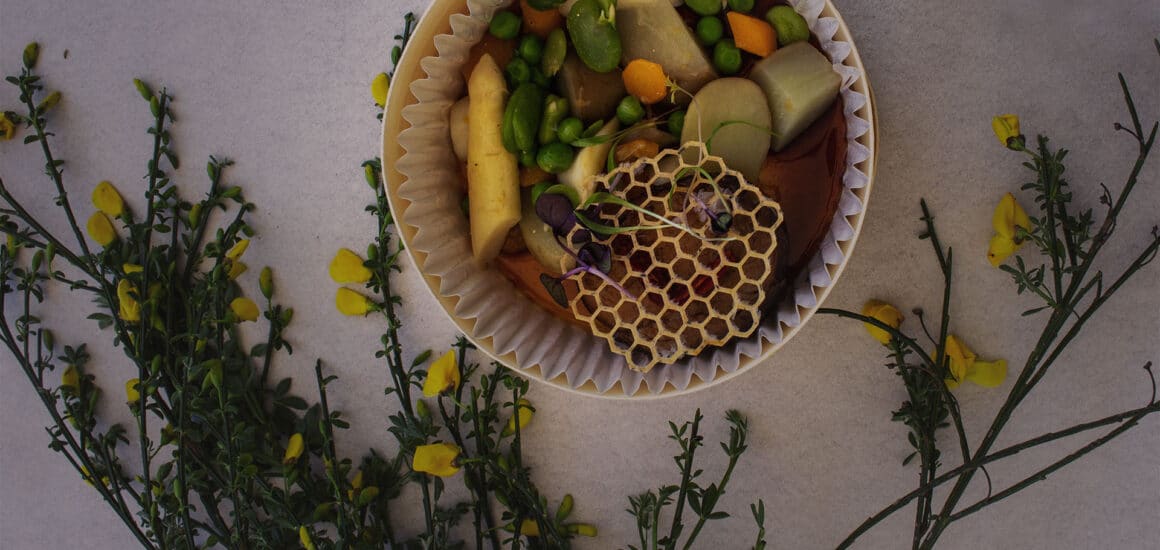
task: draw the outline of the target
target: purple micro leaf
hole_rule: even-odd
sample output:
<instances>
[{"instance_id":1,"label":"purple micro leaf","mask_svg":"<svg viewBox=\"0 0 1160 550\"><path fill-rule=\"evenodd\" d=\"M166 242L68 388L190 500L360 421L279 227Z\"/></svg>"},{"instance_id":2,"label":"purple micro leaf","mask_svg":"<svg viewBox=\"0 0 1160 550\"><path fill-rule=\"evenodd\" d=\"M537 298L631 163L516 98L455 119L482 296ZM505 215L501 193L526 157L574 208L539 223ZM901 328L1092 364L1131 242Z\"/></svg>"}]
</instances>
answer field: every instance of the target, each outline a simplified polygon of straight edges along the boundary
<instances>
[{"instance_id":1,"label":"purple micro leaf","mask_svg":"<svg viewBox=\"0 0 1160 550\"><path fill-rule=\"evenodd\" d=\"M560 307L566 309L569 307L565 290L560 280L543 273L540 276L541 283L547 292Z\"/></svg>"},{"instance_id":2,"label":"purple micro leaf","mask_svg":"<svg viewBox=\"0 0 1160 550\"><path fill-rule=\"evenodd\" d=\"M611 251L608 246L594 242L590 242L582 247L577 256L578 260L585 265L599 270L604 273L609 273L611 268Z\"/></svg>"},{"instance_id":3,"label":"purple micro leaf","mask_svg":"<svg viewBox=\"0 0 1160 550\"><path fill-rule=\"evenodd\" d=\"M538 217L545 223L551 227L556 234L563 235L567 234L576 224L576 218L572 203L565 195L554 193L542 193L535 204L535 210Z\"/></svg>"}]
</instances>

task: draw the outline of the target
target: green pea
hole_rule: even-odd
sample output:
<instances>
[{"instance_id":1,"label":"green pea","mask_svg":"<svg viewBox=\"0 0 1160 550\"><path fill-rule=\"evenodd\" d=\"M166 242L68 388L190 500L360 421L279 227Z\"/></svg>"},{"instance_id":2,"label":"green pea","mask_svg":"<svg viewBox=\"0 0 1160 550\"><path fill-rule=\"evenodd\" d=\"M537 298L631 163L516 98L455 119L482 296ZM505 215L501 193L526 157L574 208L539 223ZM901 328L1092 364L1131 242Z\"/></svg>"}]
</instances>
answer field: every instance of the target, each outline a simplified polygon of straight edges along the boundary
<instances>
[{"instance_id":1,"label":"green pea","mask_svg":"<svg viewBox=\"0 0 1160 550\"><path fill-rule=\"evenodd\" d=\"M626 96L618 105L616 111L617 116L622 124L629 126L638 122L644 117L645 113L643 106L636 96Z\"/></svg>"},{"instance_id":2,"label":"green pea","mask_svg":"<svg viewBox=\"0 0 1160 550\"><path fill-rule=\"evenodd\" d=\"M713 15L719 13L721 9L721 4L720 0L686 0L685 4L696 13L700 15Z\"/></svg>"},{"instance_id":3,"label":"green pea","mask_svg":"<svg viewBox=\"0 0 1160 550\"><path fill-rule=\"evenodd\" d=\"M560 142L570 144L578 140L582 137L584 130L583 122L579 119L574 117L569 117L560 122L557 128L557 137Z\"/></svg>"},{"instance_id":4,"label":"green pea","mask_svg":"<svg viewBox=\"0 0 1160 550\"><path fill-rule=\"evenodd\" d=\"M741 53L732 40L722 40L716 44L713 54L713 63L716 69L721 73L725 75L731 75L739 72L742 64L742 60Z\"/></svg>"},{"instance_id":5,"label":"green pea","mask_svg":"<svg viewBox=\"0 0 1160 550\"><path fill-rule=\"evenodd\" d=\"M514 39L519 33L522 22L521 18L512 12L504 11L495 14L489 26L489 30L492 35L501 39Z\"/></svg>"},{"instance_id":6,"label":"green pea","mask_svg":"<svg viewBox=\"0 0 1160 550\"><path fill-rule=\"evenodd\" d=\"M728 5L730 9L734 11L748 13L754 8L755 0L728 0Z\"/></svg>"},{"instance_id":7,"label":"green pea","mask_svg":"<svg viewBox=\"0 0 1160 550\"><path fill-rule=\"evenodd\" d=\"M530 168L536 165L538 156L536 150L526 150L519 153L519 162L521 166Z\"/></svg>"},{"instance_id":8,"label":"green pea","mask_svg":"<svg viewBox=\"0 0 1160 550\"><path fill-rule=\"evenodd\" d=\"M530 64L540 64L543 54L543 43L536 35L526 35L520 41L518 47L519 55Z\"/></svg>"},{"instance_id":9,"label":"green pea","mask_svg":"<svg viewBox=\"0 0 1160 550\"><path fill-rule=\"evenodd\" d=\"M580 58L588 67L597 72L606 73L616 69L620 64L622 52L621 39L613 22L611 14L613 8L607 7L599 0L578 0L572 7L567 17L566 26L574 48Z\"/></svg>"},{"instance_id":10,"label":"green pea","mask_svg":"<svg viewBox=\"0 0 1160 550\"><path fill-rule=\"evenodd\" d=\"M767 21L774 27L777 37L779 46L784 46L796 42L808 40L810 35L808 25L804 18L791 7L782 5L771 8L766 15Z\"/></svg>"},{"instance_id":11,"label":"green pea","mask_svg":"<svg viewBox=\"0 0 1160 550\"><path fill-rule=\"evenodd\" d=\"M670 133L679 136L681 135L685 123L686 115L686 111L681 110L670 114L667 123L667 128Z\"/></svg>"},{"instance_id":12,"label":"green pea","mask_svg":"<svg viewBox=\"0 0 1160 550\"><path fill-rule=\"evenodd\" d=\"M555 142L541 148L536 157L536 163L542 169L547 172L555 174L567 170L573 162L575 155L573 148L566 144L559 142Z\"/></svg>"},{"instance_id":13,"label":"green pea","mask_svg":"<svg viewBox=\"0 0 1160 550\"><path fill-rule=\"evenodd\" d=\"M556 140L558 131L558 125L569 115L569 105L567 99L554 95L550 95L545 99L543 114L539 132L539 140L540 144L547 144Z\"/></svg>"},{"instance_id":14,"label":"green pea","mask_svg":"<svg viewBox=\"0 0 1160 550\"><path fill-rule=\"evenodd\" d=\"M548 35L541 61L541 67L543 74L549 77L553 77L561 68L565 60L567 53L567 39L563 29L557 28Z\"/></svg>"},{"instance_id":15,"label":"green pea","mask_svg":"<svg viewBox=\"0 0 1160 550\"><path fill-rule=\"evenodd\" d=\"M516 144L514 133L514 121L515 103L509 100L505 107L505 111L502 120L501 132L502 142L506 150L512 153L518 153L519 149Z\"/></svg>"},{"instance_id":16,"label":"green pea","mask_svg":"<svg viewBox=\"0 0 1160 550\"><path fill-rule=\"evenodd\" d=\"M532 76L530 67L524 59L515 56L508 64L505 69L505 74L510 84L517 85L530 81Z\"/></svg>"},{"instance_id":17,"label":"green pea","mask_svg":"<svg viewBox=\"0 0 1160 550\"><path fill-rule=\"evenodd\" d=\"M723 37L724 31L724 26L719 18L712 16L702 17L697 23L696 28L696 34L700 42L705 46L713 46Z\"/></svg>"},{"instance_id":18,"label":"green pea","mask_svg":"<svg viewBox=\"0 0 1160 550\"><path fill-rule=\"evenodd\" d=\"M543 112L543 93L540 87L532 83L525 83L518 86L509 99L509 107L513 108L512 117L512 134L516 148L520 151L526 151L534 149L537 143L538 134Z\"/></svg>"}]
</instances>

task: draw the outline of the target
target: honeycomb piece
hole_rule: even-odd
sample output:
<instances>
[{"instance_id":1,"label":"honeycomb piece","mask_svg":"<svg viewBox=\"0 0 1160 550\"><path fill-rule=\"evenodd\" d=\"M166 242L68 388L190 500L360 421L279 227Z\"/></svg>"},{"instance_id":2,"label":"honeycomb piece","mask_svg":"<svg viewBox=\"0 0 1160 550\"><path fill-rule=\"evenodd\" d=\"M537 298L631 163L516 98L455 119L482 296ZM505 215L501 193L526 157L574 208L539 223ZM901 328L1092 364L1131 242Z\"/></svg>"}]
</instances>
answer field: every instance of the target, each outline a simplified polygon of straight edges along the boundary
<instances>
[{"instance_id":1,"label":"honeycomb piece","mask_svg":"<svg viewBox=\"0 0 1160 550\"><path fill-rule=\"evenodd\" d=\"M590 206L585 215L594 222L615 228L650 227L603 235L577 224L568 234L567 243L592 241L608 246L612 256L607 280L592 273L580 273L578 291L569 302L576 319L590 324L593 333L607 340L612 350L626 357L631 368L645 372L660 364L670 364L711 346L722 346L734 338L753 335L761 318L760 310L775 272L776 231L782 222L780 206L747 181L739 172L727 168L721 158L709 156L703 143L688 143L678 151L668 150L653 158L640 159L596 178L594 186L654 214L650 216L618 204L605 202ZM656 216L661 217L687 229L665 225Z\"/></svg>"}]
</instances>

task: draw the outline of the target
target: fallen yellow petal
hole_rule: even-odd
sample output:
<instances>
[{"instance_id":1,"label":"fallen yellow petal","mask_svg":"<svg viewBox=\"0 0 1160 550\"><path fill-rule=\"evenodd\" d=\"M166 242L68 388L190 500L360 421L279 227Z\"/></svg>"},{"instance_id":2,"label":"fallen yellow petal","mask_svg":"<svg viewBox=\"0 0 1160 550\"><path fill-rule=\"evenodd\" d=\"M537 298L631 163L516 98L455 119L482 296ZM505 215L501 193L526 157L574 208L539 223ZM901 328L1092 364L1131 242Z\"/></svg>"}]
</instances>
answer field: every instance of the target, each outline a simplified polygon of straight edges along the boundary
<instances>
[{"instance_id":1,"label":"fallen yellow petal","mask_svg":"<svg viewBox=\"0 0 1160 550\"><path fill-rule=\"evenodd\" d=\"M385 73L380 73L372 79L371 89L372 97L376 105L381 106L379 107L385 106L390 84L390 77Z\"/></svg>"},{"instance_id":2,"label":"fallen yellow petal","mask_svg":"<svg viewBox=\"0 0 1160 550\"><path fill-rule=\"evenodd\" d=\"M364 283L370 280L372 273L369 268L365 268L363 259L351 250L344 248L340 248L330 264L329 269L330 276L337 284L356 283Z\"/></svg>"},{"instance_id":3,"label":"fallen yellow petal","mask_svg":"<svg viewBox=\"0 0 1160 550\"><path fill-rule=\"evenodd\" d=\"M1001 385L1005 379L1007 374L1007 362L1002 359L990 362L982 361L975 361L972 369L966 377L966 379L980 386L989 388Z\"/></svg>"},{"instance_id":4,"label":"fallen yellow petal","mask_svg":"<svg viewBox=\"0 0 1160 550\"><path fill-rule=\"evenodd\" d=\"M356 292L341 286L337 291L336 296L336 307L342 314L352 316L361 316L366 315L374 306L368 298Z\"/></svg>"},{"instance_id":5,"label":"fallen yellow petal","mask_svg":"<svg viewBox=\"0 0 1160 550\"><path fill-rule=\"evenodd\" d=\"M1021 227L1026 231L1030 231L1031 223L1028 215L1018 202L1012 193L1006 193L1000 200L995 209L992 220L993 228L997 234L1013 239L1017 238L1017 227Z\"/></svg>"},{"instance_id":6,"label":"fallen yellow petal","mask_svg":"<svg viewBox=\"0 0 1160 550\"><path fill-rule=\"evenodd\" d=\"M242 274L248 270L248 266L244 263L240 261L231 261L230 264L228 275L227 275L230 280L235 280Z\"/></svg>"},{"instance_id":7,"label":"fallen yellow petal","mask_svg":"<svg viewBox=\"0 0 1160 550\"><path fill-rule=\"evenodd\" d=\"M460 378L455 351L451 350L432 363L428 371L423 387L423 393L425 397L434 397L446 391L454 391L460 383Z\"/></svg>"},{"instance_id":8,"label":"fallen yellow petal","mask_svg":"<svg viewBox=\"0 0 1160 550\"><path fill-rule=\"evenodd\" d=\"M987 254L987 258L990 264L994 267L998 267L1020 247L1013 239L997 234L992 237L989 243Z\"/></svg>"},{"instance_id":9,"label":"fallen yellow petal","mask_svg":"<svg viewBox=\"0 0 1160 550\"><path fill-rule=\"evenodd\" d=\"M416 448L412 463L412 469L417 472L426 473L442 477L448 477L457 473L460 469L456 462L460 452L460 447L450 443L435 443L426 445L421 445Z\"/></svg>"},{"instance_id":10,"label":"fallen yellow petal","mask_svg":"<svg viewBox=\"0 0 1160 550\"><path fill-rule=\"evenodd\" d=\"M103 247L105 247L117 240L117 234L108 216L102 212L93 212L86 225L86 229L90 237L98 244Z\"/></svg>"},{"instance_id":11,"label":"fallen yellow petal","mask_svg":"<svg viewBox=\"0 0 1160 550\"><path fill-rule=\"evenodd\" d=\"M229 260L236 261L242 256L247 249L250 243L250 239L241 239L228 250L225 255Z\"/></svg>"},{"instance_id":12,"label":"fallen yellow petal","mask_svg":"<svg viewBox=\"0 0 1160 550\"><path fill-rule=\"evenodd\" d=\"M904 318L900 311L891 304L877 300L870 300L863 306L862 313L864 316L871 317L897 330ZM885 330L870 323L864 323L864 326L871 336L883 344L889 344L892 338L891 334Z\"/></svg>"},{"instance_id":13,"label":"fallen yellow petal","mask_svg":"<svg viewBox=\"0 0 1160 550\"><path fill-rule=\"evenodd\" d=\"M124 203L122 197L113 185L108 181L101 181L93 190L91 198L92 203L98 210L111 217L119 217L124 211Z\"/></svg>"}]
</instances>

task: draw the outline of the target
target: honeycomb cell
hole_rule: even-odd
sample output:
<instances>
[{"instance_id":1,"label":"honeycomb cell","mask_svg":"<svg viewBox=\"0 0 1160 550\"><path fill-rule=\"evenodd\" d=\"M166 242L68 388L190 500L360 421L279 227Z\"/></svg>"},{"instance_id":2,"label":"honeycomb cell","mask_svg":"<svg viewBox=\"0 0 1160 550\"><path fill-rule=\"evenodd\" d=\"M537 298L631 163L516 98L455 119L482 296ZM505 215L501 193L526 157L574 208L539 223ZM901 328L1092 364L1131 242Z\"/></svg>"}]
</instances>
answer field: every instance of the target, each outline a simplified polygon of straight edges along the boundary
<instances>
[{"instance_id":1,"label":"honeycomb cell","mask_svg":"<svg viewBox=\"0 0 1160 550\"><path fill-rule=\"evenodd\" d=\"M667 199L669 194L673 189L673 185L671 180L667 178L658 178L648 185L648 188L650 196L656 199L663 201Z\"/></svg>"},{"instance_id":2,"label":"honeycomb cell","mask_svg":"<svg viewBox=\"0 0 1160 550\"><path fill-rule=\"evenodd\" d=\"M647 273L647 280L650 286L661 289L663 289L667 287L672 278L669 269L664 266L655 266Z\"/></svg>"},{"instance_id":3,"label":"honeycomb cell","mask_svg":"<svg viewBox=\"0 0 1160 550\"><path fill-rule=\"evenodd\" d=\"M622 256L630 253L633 251L635 244L632 237L627 234L618 234L613 237L610 244L610 247L614 255Z\"/></svg>"},{"instance_id":4,"label":"honeycomb cell","mask_svg":"<svg viewBox=\"0 0 1160 550\"><path fill-rule=\"evenodd\" d=\"M755 280L760 279L766 270L768 260L762 257L756 256L751 256L746 259L742 265L742 272L748 280Z\"/></svg>"},{"instance_id":5,"label":"honeycomb cell","mask_svg":"<svg viewBox=\"0 0 1160 550\"><path fill-rule=\"evenodd\" d=\"M705 248L697 255L697 259L700 265L705 269L713 270L720 264L720 254L715 249L709 248Z\"/></svg>"},{"instance_id":6,"label":"honeycomb cell","mask_svg":"<svg viewBox=\"0 0 1160 550\"><path fill-rule=\"evenodd\" d=\"M756 284L750 283L747 282L739 286L736 293L738 300L743 304L752 306L757 305L761 294L760 290Z\"/></svg>"},{"instance_id":7,"label":"honeycomb cell","mask_svg":"<svg viewBox=\"0 0 1160 550\"><path fill-rule=\"evenodd\" d=\"M633 347L630 357L632 364L639 369L653 363L655 359L651 350L647 347L643 345L638 345Z\"/></svg>"},{"instance_id":8,"label":"honeycomb cell","mask_svg":"<svg viewBox=\"0 0 1160 550\"><path fill-rule=\"evenodd\" d=\"M687 233L684 233L678 237L678 242L681 252L690 256L695 255L701 248L702 244L701 240L694 236Z\"/></svg>"},{"instance_id":9,"label":"honeycomb cell","mask_svg":"<svg viewBox=\"0 0 1160 550\"><path fill-rule=\"evenodd\" d=\"M640 216L637 211L629 209L622 210L617 218L617 227L630 227L640 225Z\"/></svg>"},{"instance_id":10,"label":"honeycomb cell","mask_svg":"<svg viewBox=\"0 0 1160 550\"><path fill-rule=\"evenodd\" d=\"M718 292L713 295L710 300L710 304L713 311L720 315L729 315L734 309L734 302L733 298L730 294L723 292Z\"/></svg>"},{"instance_id":11,"label":"honeycomb cell","mask_svg":"<svg viewBox=\"0 0 1160 550\"><path fill-rule=\"evenodd\" d=\"M689 298L689 289L685 284L677 282L673 282L666 292L667 297L671 303L677 306L682 306Z\"/></svg>"},{"instance_id":12,"label":"honeycomb cell","mask_svg":"<svg viewBox=\"0 0 1160 550\"><path fill-rule=\"evenodd\" d=\"M650 318L643 318L636 324L637 334L646 342L655 340L660 332L659 327L656 321Z\"/></svg>"},{"instance_id":13,"label":"honeycomb cell","mask_svg":"<svg viewBox=\"0 0 1160 550\"><path fill-rule=\"evenodd\" d=\"M677 257L677 248L674 243L665 241L657 244L652 251L653 260L657 263L666 264L671 264Z\"/></svg>"},{"instance_id":14,"label":"honeycomb cell","mask_svg":"<svg viewBox=\"0 0 1160 550\"><path fill-rule=\"evenodd\" d=\"M640 312L636 303L630 299L624 299L616 310L616 318L625 323L633 323L639 318ZM608 313L607 311L602 313Z\"/></svg>"},{"instance_id":15,"label":"honeycomb cell","mask_svg":"<svg viewBox=\"0 0 1160 550\"><path fill-rule=\"evenodd\" d=\"M693 280L692 287L696 295L702 297L706 297L713 293L714 289L713 277L703 273L696 276Z\"/></svg>"},{"instance_id":16,"label":"honeycomb cell","mask_svg":"<svg viewBox=\"0 0 1160 550\"><path fill-rule=\"evenodd\" d=\"M642 296L640 302L643 310L650 315L655 315L660 313L665 307L665 302L662 296L655 292L649 292Z\"/></svg>"},{"instance_id":17,"label":"honeycomb cell","mask_svg":"<svg viewBox=\"0 0 1160 550\"><path fill-rule=\"evenodd\" d=\"M719 287L729 289L735 288L740 281L741 276L738 269L729 265L727 265L720 268L717 273L717 282Z\"/></svg>"},{"instance_id":18,"label":"honeycomb cell","mask_svg":"<svg viewBox=\"0 0 1160 550\"><path fill-rule=\"evenodd\" d=\"M603 285L598 293L600 300L600 306L603 308L612 308L618 305L624 297L620 290L610 285Z\"/></svg>"},{"instance_id":19,"label":"honeycomb cell","mask_svg":"<svg viewBox=\"0 0 1160 550\"><path fill-rule=\"evenodd\" d=\"M748 189L737 193L736 201L739 206L746 211L752 211L758 207L760 202L760 199L757 192Z\"/></svg>"},{"instance_id":20,"label":"honeycomb cell","mask_svg":"<svg viewBox=\"0 0 1160 550\"><path fill-rule=\"evenodd\" d=\"M634 185L627 188L624 193L626 200L634 205L643 206L649 198L649 196L646 188ZM636 225L635 224L626 224L629 225Z\"/></svg>"},{"instance_id":21,"label":"honeycomb cell","mask_svg":"<svg viewBox=\"0 0 1160 550\"><path fill-rule=\"evenodd\" d=\"M706 302L699 300L691 301L686 308L686 317L689 322L696 324L704 323L709 317L709 310Z\"/></svg>"},{"instance_id":22,"label":"honeycomb cell","mask_svg":"<svg viewBox=\"0 0 1160 550\"><path fill-rule=\"evenodd\" d=\"M751 235L754 231L754 225L752 217L747 213L739 212L735 212L732 220L730 230L743 235ZM752 250L752 243L749 244Z\"/></svg>"},{"instance_id":23,"label":"honeycomb cell","mask_svg":"<svg viewBox=\"0 0 1160 550\"><path fill-rule=\"evenodd\" d=\"M764 254L771 249L774 239L772 235L764 231L760 231L754 233L750 239L750 246L753 252L759 254Z\"/></svg>"},{"instance_id":24,"label":"honeycomb cell","mask_svg":"<svg viewBox=\"0 0 1160 550\"><path fill-rule=\"evenodd\" d=\"M596 316L594 320L595 324L601 327L603 332L606 332L612 329L616 323L616 318L611 311L605 310L601 310Z\"/></svg>"},{"instance_id":25,"label":"honeycomb cell","mask_svg":"<svg viewBox=\"0 0 1160 550\"><path fill-rule=\"evenodd\" d=\"M738 191L741 185L739 178L731 173L726 173L718 178L716 182L719 189L726 195L733 195ZM747 207L747 209L751 209L751 207Z\"/></svg>"},{"instance_id":26,"label":"honeycomb cell","mask_svg":"<svg viewBox=\"0 0 1160 550\"><path fill-rule=\"evenodd\" d=\"M671 309L665 311L661 316L661 324L666 331L672 334L677 334L684 325L684 318L677 309Z\"/></svg>"},{"instance_id":27,"label":"honeycomb cell","mask_svg":"<svg viewBox=\"0 0 1160 550\"><path fill-rule=\"evenodd\" d=\"M687 258L679 258L672 266L672 270L678 279L687 281L693 278L696 273L696 267L693 261Z\"/></svg>"},{"instance_id":28,"label":"honeycomb cell","mask_svg":"<svg viewBox=\"0 0 1160 550\"><path fill-rule=\"evenodd\" d=\"M639 247L650 247L657 242L660 236L659 231L651 229L646 229L633 232L633 236Z\"/></svg>"},{"instance_id":29,"label":"honeycomb cell","mask_svg":"<svg viewBox=\"0 0 1160 550\"><path fill-rule=\"evenodd\" d=\"M732 321L733 322L734 330L741 332L745 332L751 329L754 323L754 317L749 311L741 310L734 314Z\"/></svg>"},{"instance_id":30,"label":"honeycomb cell","mask_svg":"<svg viewBox=\"0 0 1160 550\"><path fill-rule=\"evenodd\" d=\"M652 254L647 250L637 250L630 255L629 262L633 270L637 272L645 272L654 263Z\"/></svg>"},{"instance_id":31,"label":"honeycomb cell","mask_svg":"<svg viewBox=\"0 0 1160 550\"><path fill-rule=\"evenodd\" d=\"M612 344L622 350L627 350L631 348L634 341L634 337L631 330L625 327L622 327L615 330L612 335Z\"/></svg>"},{"instance_id":32,"label":"honeycomb cell","mask_svg":"<svg viewBox=\"0 0 1160 550\"><path fill-rule=\"evenodd\" d=\"M689 327L682 332L680 337L680 341L686 348L693 349L699 349L704 343L704 338L701 330L693 327Z\"/></svg>"},{"instance_id":33,"label":"honeycomb cell","mask_svg":"<svg viewBox=\"0 0 1160 550\"><path fill-rule=\"evenodd\" d=\"M742 258L746 256L748 251L745 243L738 240L725 242L724 251L724 256L727 262L732 263L736 263L740 262Z\"/></svg>"},{"instance_id":34,"label":"honeycomb cell","mask_svg":"<svg viewBox=\"0 0 1160 550\"><path fill-rule=\"evenodd\" d=\"M769 206L764 206L764 207L757 209L755 213L755 219L757 224L762 227L774 228L776 225L780 225L781 217L776 209Z\"/></svg>"}]
</instances>

